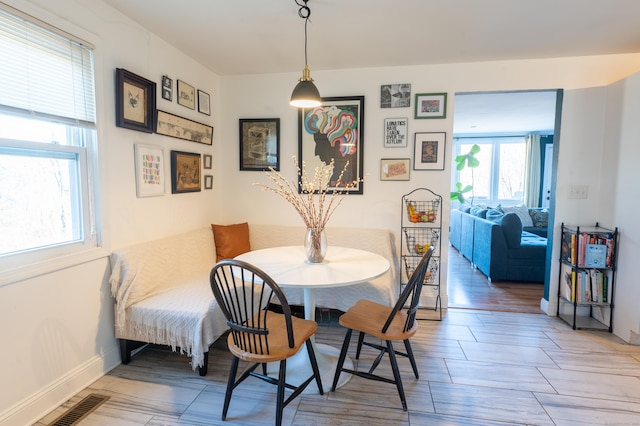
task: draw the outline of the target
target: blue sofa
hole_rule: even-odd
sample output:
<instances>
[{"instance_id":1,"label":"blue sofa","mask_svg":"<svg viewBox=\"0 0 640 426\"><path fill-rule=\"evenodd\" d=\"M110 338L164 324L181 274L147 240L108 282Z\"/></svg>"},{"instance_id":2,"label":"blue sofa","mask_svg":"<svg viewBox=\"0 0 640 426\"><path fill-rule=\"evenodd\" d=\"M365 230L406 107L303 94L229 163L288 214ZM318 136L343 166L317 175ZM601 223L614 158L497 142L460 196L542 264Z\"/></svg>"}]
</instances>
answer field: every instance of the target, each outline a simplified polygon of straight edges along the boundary
<instances>
[{"instance_id":1,"label":"blue sofa","mask_svg":"<svg viewBox=\"0 0 640 426\"><path fill-rule=\"evenodd\" d=\"M544 282L547 242L545 237L523 230L522 223L519 217L514 213L502 213L492 209L474 209L473 213L455 209L451 211L450 224L450 244L455 248L487 277L490 281L505 281Z\"/></svg>"}]
</instances>

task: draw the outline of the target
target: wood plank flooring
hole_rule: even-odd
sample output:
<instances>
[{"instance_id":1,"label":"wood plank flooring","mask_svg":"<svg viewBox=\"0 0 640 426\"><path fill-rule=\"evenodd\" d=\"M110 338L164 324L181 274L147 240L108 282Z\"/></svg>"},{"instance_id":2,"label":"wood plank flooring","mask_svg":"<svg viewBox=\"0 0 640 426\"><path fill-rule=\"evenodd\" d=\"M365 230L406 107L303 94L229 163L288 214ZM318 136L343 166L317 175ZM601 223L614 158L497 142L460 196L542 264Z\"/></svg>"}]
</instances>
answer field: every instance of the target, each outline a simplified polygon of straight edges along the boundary
<instances>
[{"instance_id":1,"label":"wood plank flooring","mask_svg":"<svg viewBox=\"0 0 640 426\"><path fill-rule=\"evenodd\" d=\"M407 359L399 360L408 402L409 411L403 411L394 386L355 377L335 392L322 395L305 393L284 409L284 425L448 425L471 426L530 425L640 425L640 347L627 345L607 332L574 331L561 320L546 315L459 309L447 309L442 321L420 321L418 333L412 341L421 379L414 379ZM222 338L211 347L208 376L201 377L191 369L187 358L164 347L148 346L135 356L129 365L120 365L38 422L37 426L44 426L89 393L108 395L110 399L80 422L81 426L114 426L147 425L151 426L264 425L274 424L275 388L258 380L249 380L236 389L226 423L219 419L231 357ZM335 318L324 318L317 334L317 341L339 347L345 331L335 324ZM370 362L375 355L366 350L361 357L361 363ZM390 374L386 358L379 368ZM349 354L354 357L355 347L352 343Z\"/></svg>"},{"instance_id":2,"label":"wood plank flooring","mask_svg":"<svg viewBox=\"0 0 640 426\"><path fill-rule=\"evenodd\" d=\"M450 302L460 307L445 309L442 321L420 321L418 334L411 340L421 377L414 379L408 360L399 359L409 410L403 411L394 385L353 377L344 387L321 396L307 391L284 409L284 425L411 425L478 426L533 425L640 425L640 347L626 344L610 333L599 331L574 331L560 319L538 313L542 285L531 289L531 295L523 288L513 289L517 284L492 284L475 277L476 272L462 262L459 273L449 275ZM81 422L79 426L145 426L268 425L274 423L275 388L260 381L249 379L237 388L231 403L227 422L220 421L220 415L231 358L223 338L211 347L208 376L201 377L191 369L187 358L164 347L149 345L134 356L130 364L117 367L35 424L45 426L88 394L95 393L111 397ZM317 342L340 347L345 331L336 323L337 315L324 310L317 319L320 325L316 336ZM360 364L367 365L375 356L369 349L362 353ZM391 375L386 357L378 369ZM420 311L420 317L433 317L433 311ZM351 343L350 356L355 356L355 343ZM451 265L458 253L450 253ZM507 303L499 295L512 297Z\"/></svg>"},{"instance_id":3,"label":"wood plank flooring","mask_svg":"<svg viewBox=\"0 0 640 426\"><path fill-rule=\"evenodd\" d=\"M543 283L501 282L491 282L479 270L472 267L469 261L465 258L453 247L449 247L448 259L449 263L447 286L449 308L466 308L496 311L530 313L543 313L540 308L540 301L543 297L544 289Z\"/></svg>"}]
</instances>

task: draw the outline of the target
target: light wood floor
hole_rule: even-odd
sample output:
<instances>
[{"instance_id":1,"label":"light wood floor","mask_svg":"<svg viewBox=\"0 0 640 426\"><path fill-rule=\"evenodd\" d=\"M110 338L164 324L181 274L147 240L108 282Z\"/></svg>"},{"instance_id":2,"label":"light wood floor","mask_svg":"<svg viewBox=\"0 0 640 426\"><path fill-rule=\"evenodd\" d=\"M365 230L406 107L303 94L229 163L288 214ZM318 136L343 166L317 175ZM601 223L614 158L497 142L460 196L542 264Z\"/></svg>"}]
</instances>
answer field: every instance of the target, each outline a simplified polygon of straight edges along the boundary
<instances>
[{"instance_id":1,"label":"light wood floor","mask_svg":"<svg viewBox=\"0 0 640 426\"><path fill-rule=\"evenodd\" d=\"M491 282L479 270L472 267L469 261L462 256L455 248L449 246L448 260L449 264L447 284L448 301L449 307L454 308L479 309L484 310L527 313L543 313L540 308L540 301L543 297L544 289L543 283L501 282Z\"/></svg>"},{"instance_id":2,"label":"light wood floor","mask_svg":"<svg viewBox=\"0 0 640 426\"><path fill-rule=\"evenodd\" d=\"M480 426L533 425L640 425L640 347L628 345L610 333L599 331L574 331L560 319L537 313L504 312L516 302L499 302L491 293L514 293L505 285L485 284L485 292L476 290L474 296L449 298L460 305L474 299L477 309L451 308L444 311L443 321L420 321L417 335L411 340L421 377L414 379L407 359L399 360L409 407L407 412L403 411L394 386L355 377L335 392L322 395L306 392L284 409L284 425L411 425ZM119 366L75 396L38 422L38 426L46 425L91 392L111 398L81 422L80 426L114 426L147 425L151 426L268 425L274 422L275 387L250 378L236 389L226 423L219 420L231 357L222 338L211 347L208 376L201 377L191 369L187 357L160 346L148 346L133 357L130 364ZM336 316L325 312L317 320L321 324L316 335L317 342L339 347L345 332L336 322ZM376 356L368 350L363 352L360 363L367 364ZM385 358L379 369L390 374ZM539 296L531 296L531 306L539 304ZM475 285L467 283L467 288L482 286L479 280ZM356 355L353 343L350 348L350 357ZM432 315L427 311L420 311L421 316ZM522 303L522 311L528 304Z\"/></svg>"}]
</instances>

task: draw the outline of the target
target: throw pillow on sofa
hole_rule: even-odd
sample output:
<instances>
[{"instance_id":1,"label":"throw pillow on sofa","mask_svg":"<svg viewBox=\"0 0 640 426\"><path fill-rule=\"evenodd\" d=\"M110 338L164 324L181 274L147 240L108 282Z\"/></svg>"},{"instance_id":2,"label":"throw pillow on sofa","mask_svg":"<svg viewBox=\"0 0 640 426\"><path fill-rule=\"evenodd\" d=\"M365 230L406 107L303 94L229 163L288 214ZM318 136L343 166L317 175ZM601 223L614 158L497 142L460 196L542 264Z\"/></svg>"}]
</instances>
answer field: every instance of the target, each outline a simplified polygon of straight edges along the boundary
<instances>
[{"instance_id":1,"label":"throw pillow on sofa","mask_svg":"<svg viewBox=\"0 0 640 426\"><path fill-rule=\"evenodd\" d=\"M243 223L228 225L219 225L213 224L211 225L215 241L217 261L225 259L231 259L239 255L247 252L251 250L250 244L248 223Z\"/></svg>"},{"instance_id":2,"label":"throw pillow on sofa","mask_svg":"<svg viewBox=\"0 0 640 426\"><path fill-rule=\"evenodd\" d=\"M486 209L479 207L472 207L469 212L471 215L482 218L486 218L487 209Z\"/></svg>"},{"instance_id":3,"label":"throw pillow on sofa","mask_svg":"<svg viewBox=\"0 0 640 426\"><path fill-rule=\"evenodd\" d=\"M531 217L529 213L529 209L527 207L523 202L519 204L510 206L506 206L498 205L497 208L505 213L513 212L518 216L520 220L523 227L530 227L534 226Z\"/></svg>"},{"instance_id":4,"label":"throw pillow on sofa","mask_svg":"<svg viewBox=\"0 0 640 426\"><path fill-rule=\"evenodd\" d=\"M548 225L548 216L549 214L548 209L529 209L529 213L533 223L533 227L542 227L546 228Z\"/></svg>"},{"instance_id":5,"label":"throw pillow on sofa","mask_svg":"<svg viewBox=\"0 0 640 426\"><path fill-rule=\"evenodd\" d=\"M509 212L504 214L500 223L502 227L506 242L509 248L516 248L520 247L522 232L522 223L519 218L518 215L513 212Z\"/></svg>"},{"instance_id":6,"label":"throw pillow on sofa","mask_svg":"<svg viewBox=\"0 0 640 426\"><path fill-rule=\"evenodd\" d=\"M486 213L486 219L489 220L493 222L500 223L501 220L504 215L504 213L496 209L494 209L490 208Z\"/></svg>"}]
</instances>

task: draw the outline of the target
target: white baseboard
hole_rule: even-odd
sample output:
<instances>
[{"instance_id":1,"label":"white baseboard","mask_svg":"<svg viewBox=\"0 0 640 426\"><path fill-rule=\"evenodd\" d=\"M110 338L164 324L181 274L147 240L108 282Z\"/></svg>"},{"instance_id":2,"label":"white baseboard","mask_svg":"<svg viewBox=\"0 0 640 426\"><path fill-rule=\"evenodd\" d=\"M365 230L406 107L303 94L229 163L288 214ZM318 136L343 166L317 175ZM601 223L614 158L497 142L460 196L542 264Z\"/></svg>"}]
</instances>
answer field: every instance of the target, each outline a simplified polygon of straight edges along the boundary
<instances>
[{"instance_id":1,"label":"white baseboard","mask_svg":"<svg viewBox=\"0 0 640 426\"><path fill-rule=\"evenodd\" d=\"M115 367L121 363L119 352L117 346L102 356L96 356L71 371L45 387L6 410L0 414L0 426L30 425L36 422Z\"/></svg>"}]
</instances>

